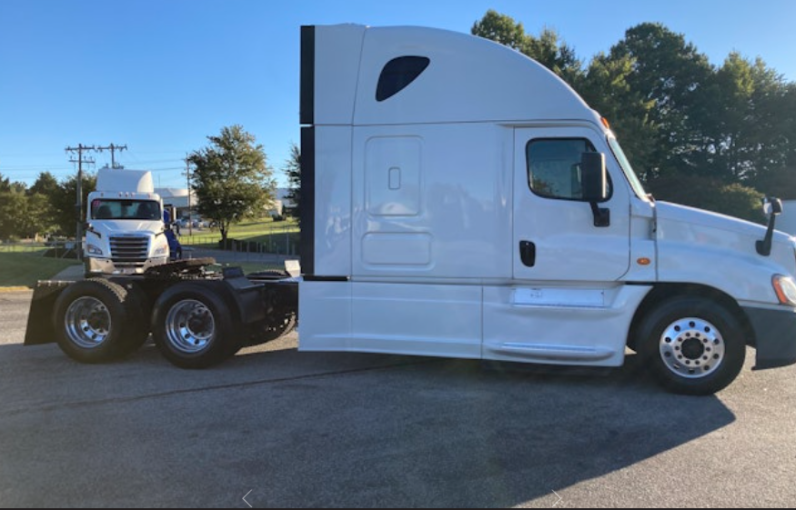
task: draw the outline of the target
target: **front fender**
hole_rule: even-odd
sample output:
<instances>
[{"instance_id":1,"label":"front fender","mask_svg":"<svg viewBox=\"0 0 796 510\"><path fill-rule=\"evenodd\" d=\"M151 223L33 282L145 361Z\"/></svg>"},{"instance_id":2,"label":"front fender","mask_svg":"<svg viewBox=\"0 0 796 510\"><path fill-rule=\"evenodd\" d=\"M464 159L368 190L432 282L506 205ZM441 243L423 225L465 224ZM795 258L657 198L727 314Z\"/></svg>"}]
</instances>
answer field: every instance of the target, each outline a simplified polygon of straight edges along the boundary
<instances>
[{"instance_id":1,"label":"front fender","mask_svg":"<svg viewBox=\"0 0 796 510\"><path fill-rule=\"evenodd\" d=\"M772 277L776 274L788 275L791 271L780 265L774 258L761 256L754 253L746 253L717 246L702 245L694 246L687 242L658 242L658 281L663 282L700 284L717 289L732 297L737 301L744 301L765 304L775 304L779 303L772 284Z\"/></svg>"}]
</instances>

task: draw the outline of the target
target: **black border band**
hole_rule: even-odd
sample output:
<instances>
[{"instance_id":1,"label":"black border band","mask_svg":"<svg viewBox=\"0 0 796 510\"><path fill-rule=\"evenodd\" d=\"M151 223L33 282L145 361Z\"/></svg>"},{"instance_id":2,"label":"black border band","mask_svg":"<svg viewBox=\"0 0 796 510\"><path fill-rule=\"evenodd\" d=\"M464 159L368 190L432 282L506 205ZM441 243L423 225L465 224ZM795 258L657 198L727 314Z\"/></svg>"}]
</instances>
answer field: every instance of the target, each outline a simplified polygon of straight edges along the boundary
<instances>
[{"instance_id":1,"label":"black border band","mask_svg":"<svg viewBox=\"0 0 796 510\"><path fill-rule=\"evenodd\" d=\"M301 26L300 74L300 124L314 124L314 83L315 79L314 75L315 67L315 26Z\"/></svg>"},{"instance_id":2,"label":"black border band","mask_svg":"<svg viewBox=\"0 0 796 510\"><path fill-rule=\"evenodd\" d=\"M301 132L301 168L300 209L301 227L300 244L301 268L304 275L314 275L315 271L314 264L315 212L315 127L302 127Z\"/></svg>"},{"instance_id":3,"label":"black border band","mask_svg":"<svg viewBox=\"0 0 796 510\"><path fill-rule=\"evenodd\" d=\"M346 276L330 276L308 275L304 275L304 281L323 282L346 282L350 281L350 278Z\"/></svg>"}]
</instances>

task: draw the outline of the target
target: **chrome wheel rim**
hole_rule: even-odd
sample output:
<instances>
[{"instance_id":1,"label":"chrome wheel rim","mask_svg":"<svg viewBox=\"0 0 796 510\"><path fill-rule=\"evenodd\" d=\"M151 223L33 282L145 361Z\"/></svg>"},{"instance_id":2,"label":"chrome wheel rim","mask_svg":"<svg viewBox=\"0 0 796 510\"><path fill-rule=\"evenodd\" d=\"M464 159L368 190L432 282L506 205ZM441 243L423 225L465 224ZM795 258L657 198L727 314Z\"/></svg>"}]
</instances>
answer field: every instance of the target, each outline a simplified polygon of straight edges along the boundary
<instances>
[{"instance_id":1,"label":"chrome wheel rim","mask_svg":"<svg viewBox=\"0 0 796 510\"><path fill-rule=\"evenodd\" d=\"M660 338L659 347L660 356L668 370L684 378L693 379L703 378L715 372L721 365L725 357L725 342L719 330L711 323L703 319L692 317L688 317L672 322L664 331Z\"/></svg>"},{"instance_id":2,"label":"chrome wheel rim","mask_svg":"<svg viewBox=\"0 0 796 510\"><path fill-rule=\"evenodd\" d=\"M175 303L168 312L166 319L166 335L169 342L176 350L188 354L195 354L207 348L213 341L215 334L215 321L212 313L206 305L198 300L187 299Z\"/></svg>"},{"instance_id":3,"label":"chrome wheel rim","mask_svg":"<svg viewBox=\"0 0 796 510\"><path fill-rule=\"evenodd\" d=\"M70 341L77 346L84 349L92 349L96 348L106 341L110 333L111 327L111 318L110 313L104 303L95 297L83 296L72 302L67 309L64 320L66 333Z\"/></svg>"}]
</instances>

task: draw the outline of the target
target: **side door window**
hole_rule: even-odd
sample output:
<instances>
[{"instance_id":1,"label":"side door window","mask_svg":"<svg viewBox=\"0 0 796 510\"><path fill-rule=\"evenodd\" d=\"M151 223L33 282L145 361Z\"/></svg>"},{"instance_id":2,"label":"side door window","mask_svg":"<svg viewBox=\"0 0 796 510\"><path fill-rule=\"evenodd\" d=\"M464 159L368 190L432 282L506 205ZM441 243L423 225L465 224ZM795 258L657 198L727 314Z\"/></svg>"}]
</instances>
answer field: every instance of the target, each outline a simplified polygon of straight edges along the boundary
<instances>
[{"instance_id":1,"label":"side door window","mask_svg":"<svg viewBox=\"0 0 796 510\"><path fill-rule=\"evenodd\" d=\"M590 141L584 138L564 138L560 139L534 139L528 142L526 149L528 184L532 192L545 198L582 201L582 176L580 168L581 156L584 152L594 152L595 148ZM609 178L607 200L611 195L611 187Z\"/></svg>"}]
</instances>

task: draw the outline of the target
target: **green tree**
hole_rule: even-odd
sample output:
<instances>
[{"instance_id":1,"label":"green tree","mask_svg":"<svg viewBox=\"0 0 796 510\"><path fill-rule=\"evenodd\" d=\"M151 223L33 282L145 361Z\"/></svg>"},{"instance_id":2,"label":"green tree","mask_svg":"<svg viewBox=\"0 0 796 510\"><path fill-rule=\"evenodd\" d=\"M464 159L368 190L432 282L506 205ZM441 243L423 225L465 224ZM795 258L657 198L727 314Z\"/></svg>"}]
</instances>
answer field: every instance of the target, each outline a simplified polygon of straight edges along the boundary
<instances>
[{"instance_id":1,"label":"green tree","mask_svg":"<svg viewBox=\"0 0 796 510\"><path fill-rule=\"evenodd\" d=\"M769 187L771 183L792 180L791 174L796 170L796 83L786 83L781 75L766 66L762 60L757 58L752 68L752 75L754 83L754 91L751 96L752 112L750 123L754 128L748 133L744 141L745 155L754 172L752 179L761 189ZM781 196L793 192L793 188L767 191Z\"/></svg>"},{"instance_id":2,"label":"green tree","mask_svg":"<svg viewBox=\"0 0 796 510\"><path fill-rule=\"evenodd\" d=\"M522 23L515 22L513 18L491 9L490 8L481 20L475 22L471 29L471 34L481 37L486 38L522 52L526 48L528 37Z\"/></svg>"},{"instance_id":3,"label":"green tree","mask_svg":"<svg viewBox=\"0 0 796 510\"><path fill-rule=\"evenodd\" d=\"M755 122L762 122L767 129L774 129L768 142L758 141L756 147L760 149L754 156L755 177L752 181L756 187L767 195L788 199L796 199L796 84L790 83L785 85L781 94L773 94L767 98L763 97L757 100L764 103L759 114L762 119ZM754 132L753 135L764 136L768 133Z\"/></svg>"},{"instance_id":4,"label":"green tree","mask_svg":"<svg viewBox=\"0 0 796 510\"><path fill-rule=\"evenodd\" d=\"M275 182L272 177L272 172L266 163L266 156L262 146L255 143L255 137L243 130L242 126L223 127L219 136L209 136L210 145L189 155L188 161L194 165L193 178L193 185L198 201L198 210L200 214L216 222L222 236L222 244L226 242L231 225L247 217L261 216L264 207L274 199Z\"/></svg>"},{"instance_id":5,"label":"green tree","mask_svg":"<svg viewBox=\"0 0 796 510\"><path fill-rule=\"evenodd\" d=\"M11 190L9 185L9 189L5 191L0 191L0 239L5 240L21 237L19 225L25 221L25 215L27 207L25 194L17 191Z\"/></svg>"},{"instance_id":6,"label":"green tree","mask_svg":"<svg viewBox=\"0 0 796 510\"><path fill-rule=\"evenodd\" d=\"M655 131L650 158L651 167L646 170L649 175L655 177L671 173L685 173L698 171L699 153L708 149L700 124L712 91L706 85L714 71L706 56L698 52L694 45L686 42L683 35L675 33L659 23L643 23L627 30L624 38L610 49L611 60L632 59L633 70L627 77L629 88L646 101L652 101L654 106L649 112L649 123Z\"/></svg>"},{"instance_id":7,"label":"green tree","mask_svg":"<svg viewBox=\"0 0 796 510\"><path fill-rule=\"evenodd\" d=\"M77 176L72 176L64 180L59 184L58 191L49 199L55 214L55 226L59 234L70 236L76 235L76 225L77 221L85 222L86 214L87 195L96 189L96 175L88 173L83 173L82 184L82 214L79 221L76 207L77 185Z\"/></svg>"},{"instance_id":8,"label":"green tree","mask_svg":"<svg viewBox=\"0 0 796 510\"><path fill-rule=\"evenodd\" d=\"M621 141L623 149L640 177L644 182L653 176L647 171L653 166L653 149L655 145L656 130L651 118L655 102L647 98L632 87L629 80L635 66L635 59L629 56L615 57L600 53L592 59L585 76L581 83L580 92L586 102L610 122L611 128Z\"/></svg>"},{"instance_id":9,"label":"green tree","mask_svg":"<svg viewBox=\"0 0 796 510\"><path fill-rule=\"evenodd\" d=\"M41 172L34 183L28 191L30 194L39 193L45 196L50 197L58 193L59 185L57 180L53 174L49 172Z\"/></svg>"},{"instance_id":10,"label":"green tree","mask_svg":"<svg viewBox=\"0 0 796 510\"><path fill-rule=\"evenodd\" d=\"M298 219L300 226L301 180L301 155L299 147L293 142L290 149L290 156L285 165L284 172L288 180L288 190L286 197L294 203L291 213L293 217Z\"/></svg>"},{"instance_id":11,"label":"green tree","mask_svg":"<svg viewBox=\"0 0 796 510\"><path fill-rule=\"evenodd\" d=\"M61 192L58 181L51 172L42 172L28 191L28 197L38 204L36 211L41 227L40 233L51 232L57 230L58 220L58 214L53 204L58 200L58 196ZM45 200L32 197L44 197Z\"/></svg>"},{"instance_id":12,"label":"green tree","mask_svg":"<svg viewBox=\"0 0 796 510\"><path fill-rule=\"evenodd\" d=\"M29 195L19 189L13 189L9 191L0 191L0 239L30 238L43 233L51 226L50 221L51 217L46 210L48 199L40 194Z\"/></svg>"},{"instance_id":13,"label":"green tree","mask_svg":"<svg viewBox=\"0 0 796 510\"><path fill-rule=\"evenodd\" d=\"M523 53L545 66L577 90L584 75L582 62L577 58L575 50L566 43L554 29L544 28L538 37L528 35L528 41Z\"/></svg>"},{"instance_id":14,"label":"green tree","mask_svg":"<svg viewBox=\"0 0 796 510\"><path fill-rule=\"evenodd\" d=\"M3 178L2 174L0 174L0 192L7 192L11 191L11 183L9 179L10 178Z\"/></svg>"},{"instance_id":15,"label":"green tree","mask_svg":"<svg viewBox=\"0 0 796 510\"><path fill-rule=\"evenodd\" d=\"M45 234L51 232L55 227L55 223L49 198L40 192L26 195L26 208L25 221L20 224L19 232L21 236L30 238L40 234Z\"/></svg>"},{"instance_id":16,"label":"green tree","mask_svg":"<svg viewBox=\"0 0 796 510\"><path fill-rule=\"evenodd\" d=\"M544 28L538 38L526 33L522 23L516 22L513 18L490 9L481 20L475 22L471 29L471 34L492 40L516 50L535 60L555 73L575 88L583 77L582 64L577 58L574 49L567 45L554 29Z\"/></svg>"},{"instance_id":17,"label":"green tree","mask_svg":"<svg viewBox=\"0 0 796 510\"><path fill-rule=\"evenodd\" d=\"M7 178L0 177L0 239L29 238L46 232L52 229L52 221L53 217L49 203L49 198L37 193L32 193L23 182L12 182Z\"/></svg>"}]
</instances>

